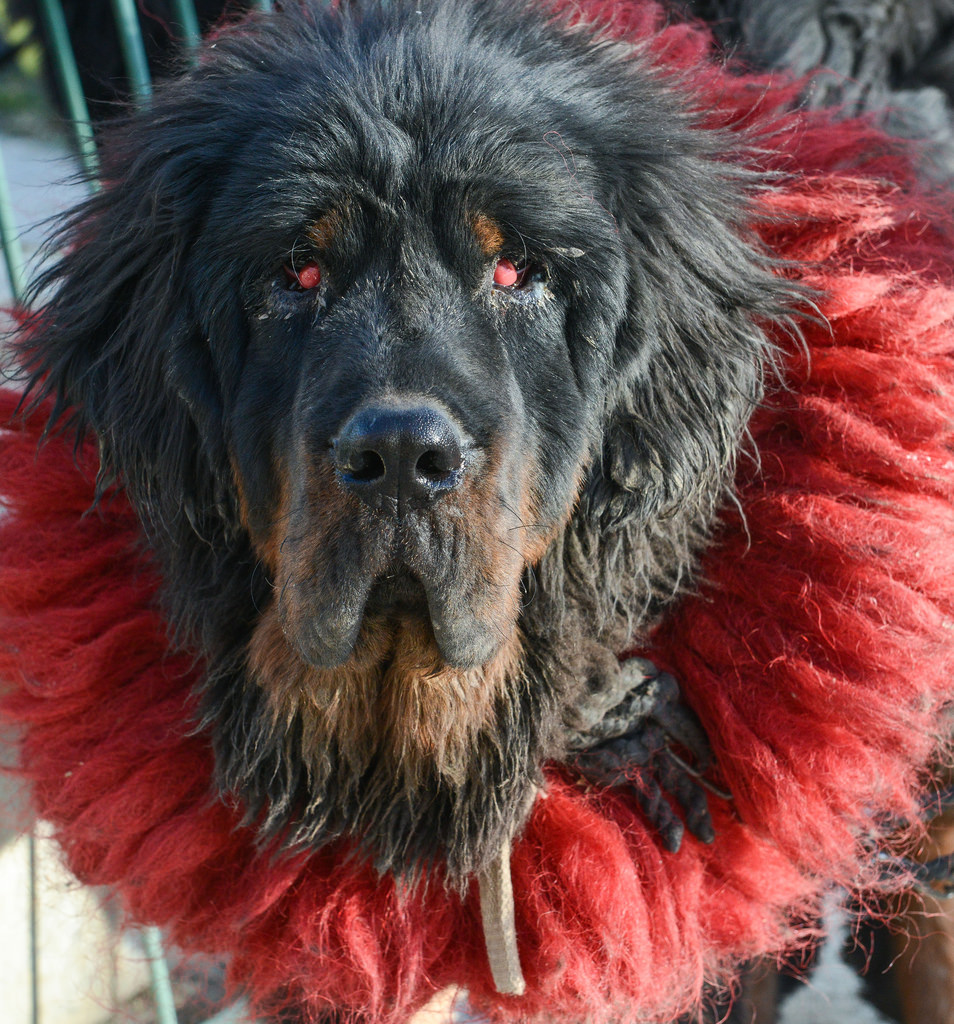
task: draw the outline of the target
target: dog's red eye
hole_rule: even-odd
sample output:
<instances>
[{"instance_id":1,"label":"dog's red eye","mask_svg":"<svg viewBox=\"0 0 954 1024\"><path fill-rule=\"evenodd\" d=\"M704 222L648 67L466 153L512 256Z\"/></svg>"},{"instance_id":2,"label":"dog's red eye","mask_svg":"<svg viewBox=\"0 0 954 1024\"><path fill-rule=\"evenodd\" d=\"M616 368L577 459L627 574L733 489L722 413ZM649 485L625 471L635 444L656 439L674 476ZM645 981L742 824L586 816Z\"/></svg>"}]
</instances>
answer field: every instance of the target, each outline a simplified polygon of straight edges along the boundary
<instances>
[{"instance_id":1,"label":"dog's red eye","mask_svg":"<svg viewBox=\"0 0 954 1024\"><path fill-rule=\"evenodd\" d=\"M526 273L526 268L519 268L511 261L507 259L499 259L496 265L493 277L494 284L503 288L509 288L517 286L521 284Z\"/></svg>"},{"instance_id":2,"label":"dog's red eye","mask_svg":"<svg viewBox=\"0 0 954 1024\"><path fill-rule=\"evenodd\" d=\"M298 268L285 267L285 272L290 285L299 287L303 290L312 290L320 284L322 277L320 268L316 262L310 262Z\"/></svg>"}]
</instances>

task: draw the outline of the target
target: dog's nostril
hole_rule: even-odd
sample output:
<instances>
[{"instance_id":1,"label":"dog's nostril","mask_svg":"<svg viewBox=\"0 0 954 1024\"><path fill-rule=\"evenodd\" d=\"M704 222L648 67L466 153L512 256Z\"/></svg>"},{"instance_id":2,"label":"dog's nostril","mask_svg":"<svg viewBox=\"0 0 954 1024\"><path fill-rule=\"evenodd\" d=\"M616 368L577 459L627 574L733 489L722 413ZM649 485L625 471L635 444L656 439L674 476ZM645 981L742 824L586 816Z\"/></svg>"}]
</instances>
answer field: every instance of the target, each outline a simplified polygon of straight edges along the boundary
<instances>
[{"instance_id":1,"label":"dog's nostril","mask_svg":"<svg viewBox=\"0 0 954 1024\"><path fill-rule=\"evenodd\" d=\"M351 417L333 443L333 457L342 486L373 507L383 511L426 503L458 487L464 476L465 444L461 430L445 412L430 406L401 407L371 406L360 410Z\"/></svg>"},{"instance_id":2,"label":"dog's nostril","mask_svg":"<svg viewBox=\"0 0 954 1024\"><path fill-rule=\"evenodd\" d=\"M378 453L372 450L358 452L351 456L347 465L339 465L340 470L359 483L369 483L385 476L386 470L384 461Z\"/></svg>"},{"instance_id":3,"label":"dog's nostril","mask_svg":"<svg viewBox=\"0 0 954 1024\"><path fill-rule=\"evenodd\" d=\"M462 453L458 447L451 451L443 450L430 450L424 453L418 461L415 468L418 475L437 486L453 484L462 467L463 461Z\"/></svg>"}]
</instances>

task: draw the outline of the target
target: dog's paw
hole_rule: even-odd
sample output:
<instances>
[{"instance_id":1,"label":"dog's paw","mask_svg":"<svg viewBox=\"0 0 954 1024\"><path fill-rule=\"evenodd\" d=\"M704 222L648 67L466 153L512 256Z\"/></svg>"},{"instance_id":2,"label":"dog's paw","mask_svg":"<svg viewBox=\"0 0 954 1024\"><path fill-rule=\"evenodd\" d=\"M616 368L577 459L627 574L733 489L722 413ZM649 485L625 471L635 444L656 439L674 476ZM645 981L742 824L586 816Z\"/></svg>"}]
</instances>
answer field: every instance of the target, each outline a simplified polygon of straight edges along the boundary
<instances>
[{"instance_id":1,"label":"dog's paw","mask_svg":"<svg viewBox=\"0 0 954 1024\"><path fill-rule=\"evenodd\" d=\"M713 763L709 742L695 714L681 700L679 685L671 674L660 671L647 659L631 658L619 668L626 694L599 717L594 717L583 727L569 732L569 764L591 785L607 787L630 787L644 812L659 832L665 847L672 852L679 850L686 826L701 841L711 843L715 836L707 799L707 789L718 792L702 775ZM673 798L682 810L686 823L674 811L669 798ZM686 750L691 762L671 748L674 743Z\"/></svg>"}]
</instances>

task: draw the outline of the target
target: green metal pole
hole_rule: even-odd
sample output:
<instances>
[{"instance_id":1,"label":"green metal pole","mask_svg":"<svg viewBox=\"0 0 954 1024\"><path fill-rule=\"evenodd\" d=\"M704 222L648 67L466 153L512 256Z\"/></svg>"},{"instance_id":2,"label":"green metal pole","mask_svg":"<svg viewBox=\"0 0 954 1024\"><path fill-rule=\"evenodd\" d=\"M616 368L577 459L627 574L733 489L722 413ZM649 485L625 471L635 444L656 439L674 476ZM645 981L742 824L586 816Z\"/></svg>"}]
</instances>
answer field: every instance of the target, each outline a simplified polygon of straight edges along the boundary
<instances>
[{"instance_id":1,"label":"green metal pole","mask_svg":"<svg viewBox=\"0 0 954 1024\"><path fill-rule=\"evenodd\" d=\"M151 79L139 24L134 0L112 0L113 10L127 72L132 88L133 96L139 104L144 103L151 96Z\"/></svg>"},{"instance_id":2,"label":"green metal pole","mask_svg":"<svg viewBox=\"0 0 954 1024\"><path fill-rule=\"evenodd\" d=\"M21 304L25 289L24 258L16 226L6 174L2 162L2 154L0 154L0 243L2 243L3 255L10 283L11 291L17 306Z\"/></svg>"},{"instance_id":3,"label":"green metal pole","mask_svg":"<svg viewBox=\"0 0 954 1024\"><path fill-rule=\"evenodd\" d=\"M95 181L98 170L98 159L89 115L60 0L39 0L39 10L49 37L52 51L50 55L75 133L81 160L88 178Z\"/></svg>"},{"instance_id":4,"label":"green metal pole","mask_svg":"<svg viewBox=\"0 0 954 1024\"><path fill-rule=\"evenodd\" d=\"M190 51L198 47L201 38L199 25L193 0L174 0L173 5L183 40Z\"/></svg>"}]
</instances>

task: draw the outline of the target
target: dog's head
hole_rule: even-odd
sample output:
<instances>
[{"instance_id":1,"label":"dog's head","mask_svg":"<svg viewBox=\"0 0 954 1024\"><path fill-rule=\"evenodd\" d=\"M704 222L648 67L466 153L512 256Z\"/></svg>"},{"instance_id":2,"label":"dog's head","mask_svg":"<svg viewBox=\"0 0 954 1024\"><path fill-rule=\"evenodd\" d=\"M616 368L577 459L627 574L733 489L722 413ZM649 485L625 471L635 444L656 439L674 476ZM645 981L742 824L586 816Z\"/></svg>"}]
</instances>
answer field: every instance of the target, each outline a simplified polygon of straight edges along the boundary
<instances>
[{"instance_id":1,"label":"dog's head","mask_svg":"<svg viewBox=\"0 0 954 1024\"><path fill-rule=\"evenodd\" d=\"M103 187L73 216L64 254L39 283L48 300L24 344L24 361L38 393L51 393L101 440L104 481L118 476L140 513L165 574L170 615L182 638L208 657L205 705L225 787L239 791L262 828L317 843L348 831L366 837L384 866L399 869L444 854L458 876L476 868L518 819L541 758L558 751L558 726L576 685L569 655L546 659L545 638L561 636L564 650L600 643L605 610L630 622L653 596L619 577L666 551L658 578L675 579L692 556L678 535L705 522L726 485L745 422L760 392L765 339L759 324L784 315L791 295L747 236L749 192L759 183L731 157L726 135L702 128L675 88L633 50L551 24L542 12L490 0L328 6L314 0L219 34L190 71L113 134L104 151ZM526 585L535 567L582 542L591 560L614 542L614 566L588 580L551 564L536 595Z\"/></svg>"}]
</instances>

